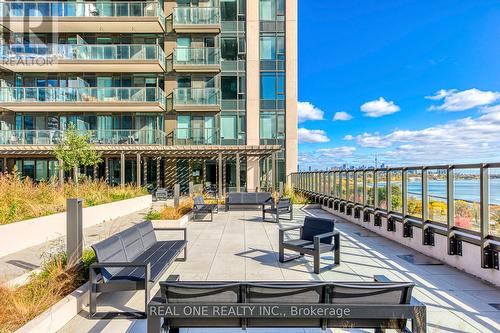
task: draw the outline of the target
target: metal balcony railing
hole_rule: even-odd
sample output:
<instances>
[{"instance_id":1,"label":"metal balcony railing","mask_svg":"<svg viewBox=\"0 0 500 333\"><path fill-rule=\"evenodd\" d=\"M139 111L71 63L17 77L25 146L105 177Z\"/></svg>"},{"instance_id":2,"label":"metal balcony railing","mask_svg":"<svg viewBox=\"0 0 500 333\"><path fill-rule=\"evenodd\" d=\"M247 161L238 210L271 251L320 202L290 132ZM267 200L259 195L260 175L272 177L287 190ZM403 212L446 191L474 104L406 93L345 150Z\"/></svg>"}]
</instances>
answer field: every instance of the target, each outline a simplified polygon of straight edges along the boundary
<instances>
[{"instance_id":1,"label":"metal balcony railing","mask_svg":"<svg viewBox=\"0 0 500 333\"><path fill-rule=\"evenodd\" d=\"M173 60L174 65L191 65L195 66L212 65L220 65L220 52L219 48L206 47L204 48L178 48L174 49Z\"/></svg>"},{"instance_id":2,"label":"metal balcony railing","mask_svg":"<svg viewBox=\"0 0 500 333\"><path fill-rule=\"evenodd\" d=\"M72 1L24 1L20 2L6 1L0 1L0 16L7 17L158 17L163 24L165 16L159 2L155 1L84 1L80 2Z\"/></svg>"},{"instance_id":3,"label":"metal balcony railing","mask_svg":"<svg viewBox=\"0 0 500 333\"><path fill-rule=\"evenodd\" d=\"M115 130L100 129L96 130L81 130L82 134L90 133L90 143L95 144L130 144L157 145L164 145L166 137L164 131L139 129L135 130ZM55 145L60 143L64 137L64 130L0 130L0 145Z\"/></svg>"},{"instance_id":4,"label":"metal balcony railing","mask_svg":"<svg viewBox=\"0 0 500 333\"><path fill-rule=\"evenodd\" d=\"M176 24L177 25L216 25L220 24L220 12L219 8L211 7L176 7L173 11L173 20L174 28Z\"/></svg>"},{"instance_id":5,"label":"metal balcony railing","mask_svg":"<svg viewBox=\"0 0 500 333\"><path fill-rule=\"evenodd\" d=\"M89 44L80 45L72 44L31 44L27 45L17 44L5 45L0 47L0 57L4 59L25 60L34 59L42 57L51 57L57 60L130 60L158 60L163 67L165 64L165 54L162 48L158 45L134 44L107 45Z\"/></svg>"},{"instance_id":6,"label":"metal balcony railing","mask_svg":"<svg viewBox=\"0 0 500 333\"><path fill-rule=\"evenodd\" d=\"M0 102L7 103L67 103L82 102L93 103L97 102L102 103L127 102L156 102L164 106L165 102L165 95L162 89L151 87L142 88L138 87L119 87L115 88L95 87L77 87L73 88L51 87L0 87Z\"/></svg>"},{"instance_id":7,"label":"metal balcony railing","mask_svg":"<svg viewBox=\"0 0 500 333\"><path fill-rule=\"evenodd\" d=\"M382 226L382 218L387 219L387 231L401 230L404 237L413 237L412 227L422 228L422 245L434 245L434 234L440 234L448 237L448 254L461 256L461 247L462 241L481 246L482 256L482 268L498 268L498 252L500 248L500 163L423 166L377 169L355 169L291 173L291 182L294 190L302 193L319 203L341 213L359 218L367 222L373 221L376 226ZM395 227L396 221L402 224L400 229Z\"/></svg>"},{"instance_id":8,"label":"metal balcony railing","mask_svg":"<svg viewBox=\"0 0 500 333\"><path fill-rule=\"evenodd\" d=\"M173 93L173 101L174 105L198 105L215 106L220 105L220 89L216 88L176 88Z\"/></svg>"}]
</instances>

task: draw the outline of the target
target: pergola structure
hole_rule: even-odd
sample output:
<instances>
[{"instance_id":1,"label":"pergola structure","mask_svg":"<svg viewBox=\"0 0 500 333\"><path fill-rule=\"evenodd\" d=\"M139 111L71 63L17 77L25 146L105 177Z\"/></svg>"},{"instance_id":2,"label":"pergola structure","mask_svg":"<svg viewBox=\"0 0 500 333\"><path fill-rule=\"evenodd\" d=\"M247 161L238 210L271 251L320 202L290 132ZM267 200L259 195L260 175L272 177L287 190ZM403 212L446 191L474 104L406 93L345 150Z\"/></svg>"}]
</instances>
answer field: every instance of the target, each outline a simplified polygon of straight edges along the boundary
<instances>
[{"instance_id":1,"label":"pergola structure","mask_svg":"<svg viewBox=\"0 0 500 333\"><path fill-rule=\"evenodd\" d=\"M240 175L240 157L255 158L259 159L266 158L272 165L272 178L276 179L277 175L276 166L276 162L277 154L284 149L281 145L232 145L234 146L203 145L169 146L159 145L120 145L95 145L94 147L98 152L102 153L105 165L106 175L110 174L108 164L109 158L120 157L120 182L122 186L125 184L125 160L126 156L135 156L137 165L136 171L137 173L136 182L137 186L141 186L141 162L147 163L147 159L142 159L145 157L152 157L158 160L163 159L187 158L200 159L216 159L218 167L218 190L221 195L223 192L223 160L229 158L235 158L236 162L236 174ZM30 156L35 157L54 157L53 153L54 145L13 145L9 146L0 146L0 155L4 160L4 168L7 167L6 159ZM240 178L236 176L236 189L240 192ZM63 169L59 168L59 179L63 179ZM157 174L158 180L160 171L158 163L157 166ZM94 174L96 174L96 166L94 166Z\"/></svg>"}]
</instances>

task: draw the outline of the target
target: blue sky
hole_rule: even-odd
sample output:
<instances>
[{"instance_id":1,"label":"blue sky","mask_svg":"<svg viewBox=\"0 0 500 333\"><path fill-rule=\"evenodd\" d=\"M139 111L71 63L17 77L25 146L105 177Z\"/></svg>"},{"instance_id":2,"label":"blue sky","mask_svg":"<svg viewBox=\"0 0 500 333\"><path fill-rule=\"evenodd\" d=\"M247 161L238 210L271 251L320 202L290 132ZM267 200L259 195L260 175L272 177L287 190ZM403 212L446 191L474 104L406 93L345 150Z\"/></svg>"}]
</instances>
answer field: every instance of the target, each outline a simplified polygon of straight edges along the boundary
<instances>
[{"instance_id":1,"label":"blue sky","mask_svg":"<svg viewBox=\"0 0 500 333\"><path fill-rule=\"evenodd\" d=\"M375 156L386 165L396 165L500 161L500 0L427 0L409 1L365 0L323 1L299 0L299 167L304 170L310 166L314 169L345 164L357 166L374 164ZM338 111L337 118L350 120L332 120Z\"/></svg>"}]
</instances>

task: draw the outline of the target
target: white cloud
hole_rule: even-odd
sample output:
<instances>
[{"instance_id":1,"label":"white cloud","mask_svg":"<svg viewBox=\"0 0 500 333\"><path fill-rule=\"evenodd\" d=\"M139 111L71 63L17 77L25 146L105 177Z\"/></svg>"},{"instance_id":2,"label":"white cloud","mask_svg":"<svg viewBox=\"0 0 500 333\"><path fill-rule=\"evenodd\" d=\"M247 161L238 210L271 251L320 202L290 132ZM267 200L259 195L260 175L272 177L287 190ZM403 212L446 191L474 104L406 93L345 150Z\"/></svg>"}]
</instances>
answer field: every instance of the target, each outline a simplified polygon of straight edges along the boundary
<instances>
[{"instance_id":1,"label":"white cloud","mask_svg":"<svg viewBox=\"0 0 500 333\"><path fill-rule=\"evenodd\" d=\"M397 130L385 135L378 133L364 133L353 137L356 143L366 149L376 149L376 153L382 158L394 165L409 164L415 164L438 163L438 164L464 162L490 162L498 159L500 155L500 115L500 110L497 109L477 117L469 117L448 122L419 130Z\"/></svg>"},{"instance_id":2,"label":"white cloud","mask_svg":"<svg viewBox=\"0 0 500 333\"><path fill-rule=\"evenodd\" d=\"M303 122L309 120L323 120L324 118L324 112L309 102L298 102L298 120L299 122Z\"/></svg>"},{"instance_id":3,"label":"white cloud","mask_svg":"<svg viewBox=\"0 0 500 333\"><path fill-rule=\"evenodd\" d=\"M445 90L441 89L433 96L426 96L427 99L438 101L443 99L443 104L438 106L434 105L428 108L431 110L458 111L468 110L479 106L483 106L491 104L500 99L500 92L486 91L482 91L475 88L462 91L455 89Z\"/></svg>"},{"instance_id":4,"label":"white cloud","mask_svg":"<svg viewBox=\"0 0 500 333\"><path fill-rule=\"evenodd\" d=\"M386 101L382 96L377 100L375 100L364 103L361 107L361 111L364 112L367 117L380 117L398 112L401 108L392 101Z\"/></svg>"},{"instance_id":5,"label":"white cloud","mask_svg":"<svg viewBox=\"0 0 500 333\"><path fill-rule=\"evenodd\" d=\"M339 147L331 148L320 149L316 150L316 152L325 157L342 158L351 157L356 150L356 148L355 147L343 146Z\"/></svg>"},{"instance_id":6,"label":"white cloud","mask_svg":"<svg viewBox=\"0 0 500 333\"><path fill-rule=\"evenodd\" d=\"M321 143L328 142L330 141L325 132L326 131L320 130L311 130L304 128L298 128L298 137L299 143Z\"/></svg>"},{"instance_id":7,"label":"white cloud","mask_svg":"<svg viewBox=\"0 0 500 333\"><path fill-rule=\"evenodd\" d=\"M334 121L347 121L352 119L354 117L348 113L344 111L339 111L341 112L336 112L333 118Z\"/></svg>"}]
</instances>

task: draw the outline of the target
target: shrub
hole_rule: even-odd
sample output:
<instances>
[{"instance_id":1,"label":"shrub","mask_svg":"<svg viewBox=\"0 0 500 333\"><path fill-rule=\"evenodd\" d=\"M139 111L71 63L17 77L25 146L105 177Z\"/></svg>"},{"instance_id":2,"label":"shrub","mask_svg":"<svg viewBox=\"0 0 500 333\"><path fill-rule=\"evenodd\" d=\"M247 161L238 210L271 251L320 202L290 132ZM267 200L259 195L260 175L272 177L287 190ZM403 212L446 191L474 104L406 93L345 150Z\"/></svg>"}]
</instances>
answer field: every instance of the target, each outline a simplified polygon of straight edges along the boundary
<instances>
[{"instance_id":1,"label":"shrub","mask_svg":"<svg viewBox=\"0 0 500 333\"><path fill-rule=\"evenodd\" d=\"M32 274L26 284L19 286L10 287L5 285L0 285L0 332L5 333L14 331L43 312L86 282L88 278L88 267L96 259L93 250L86 249L82 257L83 265L79 265L68 269L66 266L66 253L55 251L46 256L42 265L42 269L40 273Z\"/></svg>"},{"instance_id":2,"label":"shrub","mask_svg":"<svg viewBox=\"0 0 500 333\"><path fill-rule=\"evenodd\" d=\"M168 206L163 206L160 211L158 211L151 209L146 216L146 220L176 220L180 218L191 211L194 206L194 202L192 198L188 198L181 201L180 202L178 207Z\"/></svg>"},{"instance_id":3,"label":"shrub","mask_svg":"<svg viewBox=\"0 0 500 333\"><path fill-rule=\"evenodd\" d=\"M92 206L135 197L147 194L147 189L128 185L123 187L111 187L103 181L93 181L86 178L78 185L67 183L62 186L53 181L36 183L28 178L21 179L16 172L12 174L0 174L0 224L5 224L48 215L65 211L67 198L78 197L83 199L84 207Z\"/></svg>"}]
</instances>

